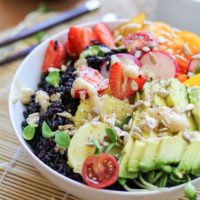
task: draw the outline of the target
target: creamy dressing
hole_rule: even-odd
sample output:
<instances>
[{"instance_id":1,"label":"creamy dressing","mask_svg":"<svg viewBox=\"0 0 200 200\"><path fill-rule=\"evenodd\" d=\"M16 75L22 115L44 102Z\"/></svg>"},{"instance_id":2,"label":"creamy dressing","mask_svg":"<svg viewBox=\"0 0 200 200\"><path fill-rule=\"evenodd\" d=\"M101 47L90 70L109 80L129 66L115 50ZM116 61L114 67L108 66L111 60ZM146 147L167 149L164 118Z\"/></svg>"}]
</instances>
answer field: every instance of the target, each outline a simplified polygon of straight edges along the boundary
<instances>
[{"instance_id":1,"label":"creamy dressing","mask_svg":"<svg viewBox=\"0 0 200 200\"><path fill-rule=\"evenodd\" d=\"M84 80L82 78L78 77L79 78L76 78L73 84L73 86L71 92L71 93L73 97L75 96L75 92L73 91L80 90L87 90L88 96L89 94L89 99L91 102L92 107L94 108L100 113L102 109L102 101L101 103L99 96L98 98L98 93L95 87Z\"/></svg>"},{"instance_id":2,"label":"creamy dressing","mask_svg":"<svg viewBox=\"0 0 200 200\"><path fill-rule=\"evenodd\" d=\"M143 128L147 126L151 129L155 128L160 124L164 125L170 132L178 132L183 130L187 130L189 127L189 123L187 119L187 116L183 113L179 113L175 111L171 108L164 106L159 106L161 107L147 108L141 115L142 119L140 123L140 127ZM152 126L149 125L149 122L152 122L150 123L151 125L153 121L151 118L155 119L154 120L154 122ZM146 119L146 123L145 121ZM150 119L152 120L149 120Z\"/></svg>"},{"instance_id":3,"label":"creamy dressing","mask_svg":"<svg viewBox=\"0 0 200 200\"><path fill-rule=\"evenodd\" d=\"M128 80L128 78L134 79L138 77L138 76L142 74L141 73L140 67L135 64L130 58L122 57L120 58L115 55L112 55L111 58L111 65L115 64L116 62L121 63L123 67L123 71L124 79L122 86L122 91L125 92L127 88ZM134 81L133 84L133 88L136 88L137 91L137 89L134 84L136 83Z\"/></svg>"}]
</instances>

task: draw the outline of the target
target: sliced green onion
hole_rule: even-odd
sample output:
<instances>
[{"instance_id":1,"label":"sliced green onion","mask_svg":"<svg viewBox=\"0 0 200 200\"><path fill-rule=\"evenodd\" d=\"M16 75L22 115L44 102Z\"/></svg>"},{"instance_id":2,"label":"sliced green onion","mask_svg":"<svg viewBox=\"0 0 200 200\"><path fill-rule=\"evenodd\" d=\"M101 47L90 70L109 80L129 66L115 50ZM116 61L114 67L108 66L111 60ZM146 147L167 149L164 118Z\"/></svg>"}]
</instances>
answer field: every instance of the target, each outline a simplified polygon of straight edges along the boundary
<instances>
[{"instance_id":1,"label":"sliced green onion","mask_svg":"<svg viewBox=\"0 0 200 200\"><path fill-rule=\"evenodd\" d=\"M33 139L35 135L36 128L34 126L28 125L24 128L23 129L23 137L24 139L29 141Z\"/></svg>"}]
</instances>

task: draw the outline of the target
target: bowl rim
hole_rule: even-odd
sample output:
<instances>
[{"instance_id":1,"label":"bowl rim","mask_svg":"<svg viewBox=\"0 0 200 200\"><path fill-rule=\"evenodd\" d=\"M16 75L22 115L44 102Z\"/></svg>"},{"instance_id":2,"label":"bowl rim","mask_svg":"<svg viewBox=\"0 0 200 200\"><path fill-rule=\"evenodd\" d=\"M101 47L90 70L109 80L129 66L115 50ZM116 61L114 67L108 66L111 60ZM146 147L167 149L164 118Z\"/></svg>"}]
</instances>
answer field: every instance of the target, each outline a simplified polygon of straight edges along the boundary
<instances>
[{"instance_id":1,"label":"bowl rim","mask_svg":"<svg viewBox=\"0 0 200 200\"><path fill-rule=\"evenodd\" d=\"M154 190L141 189L137 189L134 191L128 192L130 191L107 190L109 189L98 189L92 188L84 184L70 178L59 173L51 168L40 160L33 152L26 141L24 140L17 127L14 118L12 107L13 102L12 101L14 88L16 83L17 75L21 73L23 65L27 62L25 61L29 60L38 50L43 49L43 48L51 39L55 39L63 35L68 33L69 27L49 37L40 44L30 53L25 57L16 71L11 83L8 100L9 116L16 136L20 144L29 156L45 170L57 177L58 179L62 179L65 182L67 182L71 184L75 187L79 187L81 189L89 191L97 191L101 193L108 194L135 196L154 195L159 194L166 190L170 192L171 191L177 190L181 188L185 185L185 183L172 187L159 188ZM94 25L100 21L92 21L90 22L84 23L76 25L76 26L81 27L93 26ZM107 21L105 22L109 25L115 23L122 23L127 21L129 19L115 19L117 20ZM192 182L195 182L200 181L200 177L192 180ZM35 166L34 162L33 165Z\"/></svg>"}]
</instances>

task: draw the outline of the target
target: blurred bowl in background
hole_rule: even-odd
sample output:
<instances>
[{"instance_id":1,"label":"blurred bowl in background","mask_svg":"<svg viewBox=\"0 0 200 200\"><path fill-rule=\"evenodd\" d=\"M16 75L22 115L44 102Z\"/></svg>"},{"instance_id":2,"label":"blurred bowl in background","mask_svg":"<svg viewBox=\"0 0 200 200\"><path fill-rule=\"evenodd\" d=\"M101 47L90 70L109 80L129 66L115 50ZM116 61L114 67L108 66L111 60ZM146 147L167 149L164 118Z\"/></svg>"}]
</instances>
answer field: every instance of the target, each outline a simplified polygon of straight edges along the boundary
<instances>
[{"instance_id":1,"label":"blurred bowl in background","mask_svg":"<svg viewBox=\"0 0 200 200\"><path fill-rule=\"evenodd\" d=\"M200 0L157 0L156 16L156 20L163 21L164 21L177 28L182 29L186 29L194 32L200 34L200 23L198 22L200 18Z\"/></svg>"}]
</instances>

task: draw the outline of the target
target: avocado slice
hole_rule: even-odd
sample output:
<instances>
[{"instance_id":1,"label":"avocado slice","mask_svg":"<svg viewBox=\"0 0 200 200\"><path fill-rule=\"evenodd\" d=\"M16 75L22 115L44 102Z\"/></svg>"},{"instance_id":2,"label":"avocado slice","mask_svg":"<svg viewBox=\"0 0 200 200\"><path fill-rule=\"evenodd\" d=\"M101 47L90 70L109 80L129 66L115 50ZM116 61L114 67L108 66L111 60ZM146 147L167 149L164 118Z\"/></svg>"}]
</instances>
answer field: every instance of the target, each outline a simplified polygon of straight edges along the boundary
<instances>
[{"instance_id":1,"label":"avocado slice","mask_svg":"<svg viewBox=\"0 0 200 200\"><path fill-rule=\"evenodd\" d=\"M139 166L140 160L143 154L144 148L145 150L146 143L142 141L138 140L136 140L131 151L131 153L128 163L128 171L133 172L138 172L139 170Z\"/></svg>"},{"instance_id":2,"label":"avocado slice","mask_svg":"<svg viewBox=\"0 0 200 200\"><path fill-rule=\"evenodd\" d=\"M120 159L119 173L119 177L124 178L132 179L136 177L137 175L137 173L128 171L128 163L131 153L132 147L133 149L134 143L133 138L130 136L127 143L122 151L122 157Z\"/></svg>"},{"instance_id":3,"label":"avocado slice","mask_svg":"<svg viewBox=\"0 0 200 200\"><path fill-rule=\"evenodd\" d=\"M193 110L192 111L192 115L193 113L196 122L198 126L199 131L200 129L200 87L194 86L196 87L189 88L188 91L190 102L191 103L195 106Z\"/></svg>"},{"instance_id":4,"label":"avocado slice","mask_svg":"<svg viewBox=\"0 0 200 200\"><path fill-rule=\"evenodd\" d=\"M109 125L105 123L100 122L95 126L92 124L88 123L84 125L83 125L77 130L76 134L72 137L68 150L68 164L72 167L74 172L79 173L81 173L82 167L83 164L86 158L91 155L94 155L96 148L94 145L89 145L92 141L94 139L100 142L102 142L103 141L105 136L107 135L105 129L110 127Z\"/></svg>"},{"instance_id":5,"label":"avocado slice","mask_svg":"<svg viewBox=\"0 0 200 200\"><path fill-rule=\"evenodd\" d=\"M196 160L198 156L200 149L200 141L195 141L197 140L193 141L187 146L187 147L183 155L180 163L178 167L178 169L185 172L186 173L191 172L192 169L193 174L199 173L199 169L198 168L200 164L199 162L199 158L198 160Z\"/></svg>"},{"instance_id":6,"label":"avocado slice","mask_svg":"<svg viewBox=\"0 0 200 200\"><path fill-rule=\"evenodd\" d=\"M158 140L149 140L146 145L146 148L144 150L143 155L139 164L139 167L142 171L147 172L155 169L156 165L155 167L155 161L158 150L159 145L160 141Z\"/></svg>"},{"instance_id":7,"label":"avocado slice","mask_svg":"<svg viewBox=\"0 0 200 200\"><path fill-rule=\"evenodd\" d=\"M166 81L164 80L154 80L156 81L145 83L145 84L143 88L143 92L142 96L144 101L148 101L150 100L153 106L165 106L167 105L164 97L160 96L158 93L159 90L161 89L165 89Z\"/></svg>"},{"instance_id":8,"label":"avocado slice","mask_svg":"<svg viewBox=\"0 0 200 200\"><path fill-rule=\"evenodd\" d=\"M179 111L181 112L186 110L186 107L189 103L189 99L187 91L186 86L182 84L176 79L172 79L174 78L170 79L169 84L167 88L167 89L169 92L169 94L166 99L167 105L170 107L174 107ZM192 115L191 116L187 116L188 121L190 125L190 130L197 130L197 126Z\"/></svg>"},{"instance_id":9,"label":"avocado slice","mask_svg":"<svg viewBox=\"0 0 200 200\"><path fill-rule=\"evenodd\" d=\"M183 137L182 134L178 134L180 135L166 137L161 140L159 148L158 153L156 160L156 166L157 164L158 168L162 168L165 165L177 163L179 163L185 150L187 146L188 145L186 141Z\"/></svg>"},{"instance_id":10,"label":"avocado slice","mask_svg":"<svg viewBox=\"0 0 200 200\"><path fill-rule=\"evenodd\" d=\"M156 106L167 106L165 99L165 98L162 97L155 93L153 96L153 105Z\"/></svg>"},{"instance_id":11,"label":"avocado slice","mask_svg":"<svg viewBox=\"0 0 200 200\"><path fill-rule=\"evenodd\" d=\"M196 152L195 156L196 155L194 162L193 160L192 169L192 174L198 176L200 176L200 154ZM198 152L200 149L200 144L199 145L199 149ZM198 143L200 143L200 142L199 140Z\"/></svg>"}]
</instances>

